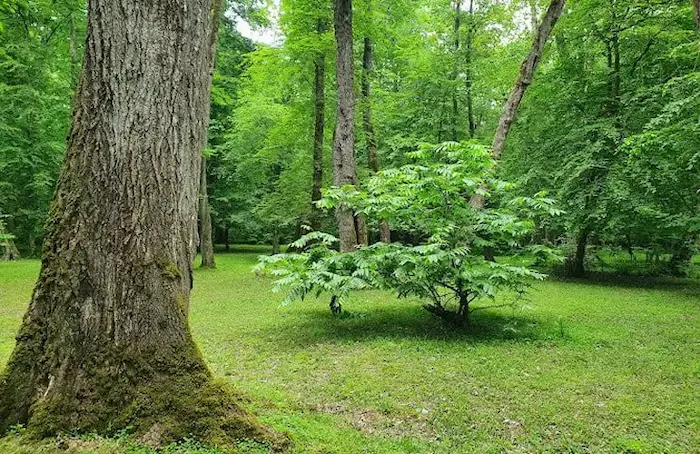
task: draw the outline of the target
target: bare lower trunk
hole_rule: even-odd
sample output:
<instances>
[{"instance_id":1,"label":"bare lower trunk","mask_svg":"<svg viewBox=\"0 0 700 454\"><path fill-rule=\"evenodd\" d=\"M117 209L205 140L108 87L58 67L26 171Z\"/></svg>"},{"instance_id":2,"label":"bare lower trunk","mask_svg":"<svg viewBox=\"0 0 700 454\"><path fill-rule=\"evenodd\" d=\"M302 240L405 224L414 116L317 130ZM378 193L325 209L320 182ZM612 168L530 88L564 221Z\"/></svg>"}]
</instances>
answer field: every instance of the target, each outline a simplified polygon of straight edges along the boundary
<instances>
[{"instance_id":1,"label":"bare lower trunk","mask_svg":"<svg viewBox=\"0 0 700 454\"><path fill-rule=\"evenodd\" d=\"M522 64L514 86L507 101L494 136L492 147L492 155L495 160L499 160L505 147L506 139L516 115L519 106L527 89L531 85L533 77L548 38L563 10L566 0L551 0L550 5L540 25L534 38L530 52ZM478 208L483 208L485 201L483 196L474 196L471 200L472 205Z\"/></svg>"},{"instance_id":2,"label":"bare lower trunk","mask_svg":"<svg viewBox=\"0 0 700 454\"><path fill-rule=\"evenodd\" d=\"M7 261L20 260L20 254L14 242L15 241L11 239L7 239L4 244L4 250L2 260Z\"/></svg>"},{"instance_id":3,"label":"bare lower trunk","mask_svg":"<svg viewBox=\"0 0 700 454\"><path fill-rule=\"evenodd\" d=\"M697 31L700 32L700 0L693 0L695 22Z\"/></svg>"},{"instance_id":4,"label":"bare lower trunk","mask_svg":"<svg viewBox=\"0 0 700 454\"><path fill-rule=\"evenodd\" d=\"M357 185L357 176L354 146L355 135L354 126L354 110L355 106L354 81L352 15L352 0L335 0L335 33L337 44L337 120L333 150L333 178L335 186ZM336 211L336 216L339 228L340 250L346 252L354 250L366 236L366 231L357 230L364 226L364 222L357 220L352 210L346 206L340 206Z\"/></svg>"},{"instance_id":5,"label":"bare lower trunk","mask_svg":"<svg viewBox=\"0 0 700 454\"><path fill-rule=\"evenodd\" d=\"M317 57L315 64L314 105L314 116L315 120L314 133L313 158L313 181L311 198L312 204L311 227L315 230L320 230L321 214L320 209L316 206L316 202L322 199L323 173L323 152L325 117L325 56L322 54Z\"/></svg>"},{"instance_id":6,"label":"bare lower trunk","mask_svg":"<svg viewBox=\"0 0 700 454\"><path fill-rule=\"evenodd\" d=\"M374 67L373 58L373 45L370 37L364 37L363 58L362 88L363 104L363 124L365 135L370 170L375 173L379 172L380 165L377 153L377 143L376 136L372 119L371 92L371 79ZM385 219L381 219L379 227L380 233L380 241L388 243L391 242L391 233L389 224Z\"/></svg>"},{"instance_id":7,"label":"bare lower trunk","mask_svg":"<svg viewBox=\"0 0 700 454\"><path fill-rule=\"evenodd\" d=\"M261 432L212 379L190 335L187 318L195 250L200 153L205 144L209 107L212 25L212 5L209 0L126 2L115 0L89 0L85 57L65 160L48 220L40 277L18 335L16 345L0 383L0 432L13 424L26 424L29 430L41 436L72 429L102 432L131 426L139 433L148 432L151 440L181 438L191 434L216 441L263 436Z\"/></svg>"},{"instance_id":8,"label":"bare lower trunk","mask_svg":"<svg viewBox=\"0 0 700 454\"><path fill-rule=\"evenodd\" d=\"M272 235L272 255L275 255L280 254L281 250L280 243L280 234L279 229L274 229Z\"/></svg>"},{"instance_id":9,"label":"bare lower trunk","mask_svg":"<svg viewBox=\"0 0 700 454\"><path fill-rule=\"evenodd\" d=\"M686 276L690 267L693 254L692 246L694 241L690 240L681 243L677 245L671 257L669 264L670 273L676 276Z\"/></svg>"},{"instance_id":10,"label":"bare lower trunk","mask_svg":"<svg viewBox=\"0 0 700 454\"><path fill-rule=\"evenodd\" d=\"M572 255L569 256L567 260L567 274L571 277L584 277L586 272L585 267L585 259L589 233L586 230L579 233L576 239L576 247Z\"/></svg>"},{"instance_id":11,"label":"bare lower trunk","mask_svg":"<svg viewBox=\"0 0 700 454\"><path fill-rule=\"evenodd\" d=\"M215 262L213 246L212 224L210 210L208 200L207 175L207 160L205 156L202 156L201 161L199 203L200 234L199 235L201 258L201 268L215 268Z\"/></svg>"},{"instance_id":12,"label":"bare lower trunk","mask_svg":"<svg viewBox=\"0 0 700 454\"><path fill-rule=\"evenodd\" d=\"M385 219L381 219L379 225L380 241L384 243L391 243L391 229L389 224Z\"/></svg>"}]
</instances>

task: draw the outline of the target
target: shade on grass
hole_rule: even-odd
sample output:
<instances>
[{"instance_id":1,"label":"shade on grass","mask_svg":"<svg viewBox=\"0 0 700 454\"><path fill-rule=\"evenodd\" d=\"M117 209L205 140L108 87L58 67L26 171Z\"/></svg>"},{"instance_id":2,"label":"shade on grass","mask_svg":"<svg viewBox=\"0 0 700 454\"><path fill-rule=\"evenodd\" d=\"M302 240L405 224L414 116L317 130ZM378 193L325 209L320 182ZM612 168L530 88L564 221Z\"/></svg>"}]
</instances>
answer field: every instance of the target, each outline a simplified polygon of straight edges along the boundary
<instances>
[{"instance_id":1,"label":"shade on grass","mask_svg":"<svg viewBox=\"0 0 700 454\"><path fill-rule=\"evenodd\" d=\"M360 292L345 305L349 313L340 318L329 315L326 299L310 300L281 308L281 296L270 293L269 281L255 277L250 270L256 260L256 251L217 256L217 270L196 271L190 319L196 340L217 378L250 396L249 408L274 427L289 432L298 453L330 453L579 452L693 452L700 442L697 426L700 416L700 343L700 287L691 283L640 287L619 284L548 281L536 284L527 309L515 312L507 308L476 313L472 331L454 330L423 310L417 301L400 301L380 292ZM0 264L0 365L6 362L39 269L38 260ZM94 440L84 437L69 442L83 452L145 452L128 439ZM26 441L16 434L0 441L0 453L58 452L55 441L21 447ZM185 444L180 452L216 452Z\"/></svg>"}]
</instances>

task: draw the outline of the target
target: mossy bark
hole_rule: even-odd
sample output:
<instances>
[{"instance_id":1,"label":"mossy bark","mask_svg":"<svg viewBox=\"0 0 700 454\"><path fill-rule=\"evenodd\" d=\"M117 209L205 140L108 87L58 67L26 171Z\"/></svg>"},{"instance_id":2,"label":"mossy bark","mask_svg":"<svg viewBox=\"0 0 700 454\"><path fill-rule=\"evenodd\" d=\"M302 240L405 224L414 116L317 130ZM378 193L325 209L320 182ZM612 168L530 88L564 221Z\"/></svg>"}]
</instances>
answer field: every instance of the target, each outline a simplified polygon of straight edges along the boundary
<instances>
[{"instance_id":1,"label":"mossy bark","mask_svg":"<svg viewBox=\"0 0 700 454\"><path fill-rule=\"evenodd\" d=\"M211 0L128 2L117 0L89 0L85 59L75 103L67 153L48 221L40 276L17 338L16 346L0 382L0 432L15 424L26 424L30 432L44 437L65 430L108 432L131 426L138 432L163 441L193 435L215 443L238 438L267 439L268 434L240 410L235 400L213 381L189 333L187 317L195 250L200 153L205 144L209 107L212 19Z\"/></svg>"}]
</instances>

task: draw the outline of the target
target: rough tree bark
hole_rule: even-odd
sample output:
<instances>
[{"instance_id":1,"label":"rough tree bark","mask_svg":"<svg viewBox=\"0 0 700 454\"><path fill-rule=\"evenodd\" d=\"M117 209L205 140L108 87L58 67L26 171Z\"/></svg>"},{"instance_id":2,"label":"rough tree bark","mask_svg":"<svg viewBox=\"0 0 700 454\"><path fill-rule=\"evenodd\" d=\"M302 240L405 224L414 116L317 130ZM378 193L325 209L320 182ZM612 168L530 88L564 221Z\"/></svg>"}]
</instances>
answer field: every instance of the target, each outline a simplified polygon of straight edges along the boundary
<instances>
[{"instance_id":1,"label":"rough tree bark","mask_svg":"<svg viewBox=\"0 0 700 454\"><path fill-rule=\"evenodd\" d=\"M313 155L313 179L311 199L312 203L311 225L312 229L316 231L320 230L321 218L321 210L316 206L316 202L322 199L323 175L323 151L325 127L325 70L326 62L325 55L321 50L316 57L314 63L314 132ZM317 25L317 31L319 35L326 31L326 25L323 21L319 21Z\"/></svg>"},{"instance_id":2,"label":"rough tree bark","mask_svg":"<svg viewBox=\"0 0 700 454\"><path fill-rule=\"evenodd\" d=\"M0 431L22 422L33 433L44 436L71 429L102 432L131 426L154 443L191 435L219 443L236 438L264 438L268 436L238 406L227 392L215 384L190 335L187 318L196 240L197 200L201 150L205 145L209 108L212 20L211 0L153 0L146 2L115 0L90 0L84 61L64 163L47 225L41 273L9 362L0 382Z\"/></svg>"},{"instance_id":3,"label":"rough tree bark","mask_svg":"<svg viewBox=\"0 0 700 454\"><path fill-rule=\"evenodd\" d=\"M212 224L211 215L208 201L207 168L207 161L206 156L202 155L201 162L199 200L199 216L200 224L199 239L201 258L201 262L200 267L211 269L215 268L215 262L213 245Z\"/></svg>"},{"instance_id":4,"label":"rough tree bark","mask_svg":"<svg viewBox=\"0 0 700 454\"><path fill-rule=\"evenodd\" d=\"M337 44L337 120L333 150L333 180L335 186L357 185L357 175L354 144L355 137L354 124L355 95L354 88L353 39L352 10L352 0L334 0L335 33ZM340 251L345 252L352 251L359 245L367 243L366 225L362 216L356 216L348 206L341 206L335 211L339 229Z\"/></svg>"},{"instance_id":5,"label":"rough tree bark","mask_svg":"<svg viewBox=\"0 0 700 454\"><path fill-rule=\"evenodd\" d=\"M371 37L364 37L363 56L362 88L363 104L363 123L369 162L369 167L372 172L376 173L380 171L380 166L377 151L377 144L373 121L372 120L371 97L371 78L373 70L373 47ZM380 241L386 243L391 243L391 229L386 219L380 219L379 226Z\"/></svg>"},{"instance_id":6,"label":"rough tree bark","mask_svg":"<svg viewBox=\"0 0 700 454\"><path fill-rule=\"evenodd\" d=\"M552 0L534 38L530 52L521 65L520 71L506 104L495 133L491 151L494 159L499 161L505 146L505 142L521 101L527 89L532 82L533 77L546 43L563 10L566 0ZM483 209L485 201L482 196L474 196L471 201L473 206Z\"/></svg>"},{"instance_id":7,"label":"rough tree bark","mask_svg":"<svg viewBox=\"0 0 700 454\"><path fill-rule=\"evenodd\" d=\"M697 31L700 32L700 0L693 0L694 10L694 15L696 27Z\"/></svg>"}]
</instances>

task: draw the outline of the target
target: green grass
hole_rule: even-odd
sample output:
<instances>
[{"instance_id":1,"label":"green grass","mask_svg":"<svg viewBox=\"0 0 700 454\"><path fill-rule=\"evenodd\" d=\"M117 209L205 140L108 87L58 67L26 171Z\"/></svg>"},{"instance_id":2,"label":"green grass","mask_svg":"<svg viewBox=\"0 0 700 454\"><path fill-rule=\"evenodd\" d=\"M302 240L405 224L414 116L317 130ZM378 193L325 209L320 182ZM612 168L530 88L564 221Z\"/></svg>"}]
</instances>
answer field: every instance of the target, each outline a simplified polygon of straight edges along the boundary
<instances>
[{"instance_id":1,"label":"green grass","mask_svg":"<svg viewBox=\"0 0 700 454\"><path fill-rule=\"evenodd\" d=\"M326 299L304 301L282 308L280 295L270 293L270 281L254 277L250 270L257 258L254 250L217 257L218 270L196 272L191 307L192 331L215 375L250 398L249 408L264 422L290 435L297 453L579 453L693 453L700 447L700 290L696 284L669 283L641 288L632 284L548 281L536 284L527 310L514 312L508 308L476 312L471 331L453 330L422 309L417 301L399 301L383 292L361 292L345 305L348 314L334 318L328 311ZM39 268L38 260L0 264L0 365L7 361ZM106 440L93 437L69 438L68 452L148 452L127 438ZM0 453L67 452L56 448L57 440L21 447L27 441L19 434L0 439ZM204 453L215 452L184 443L170 452Z\"/></svg>"}]
</instances>

